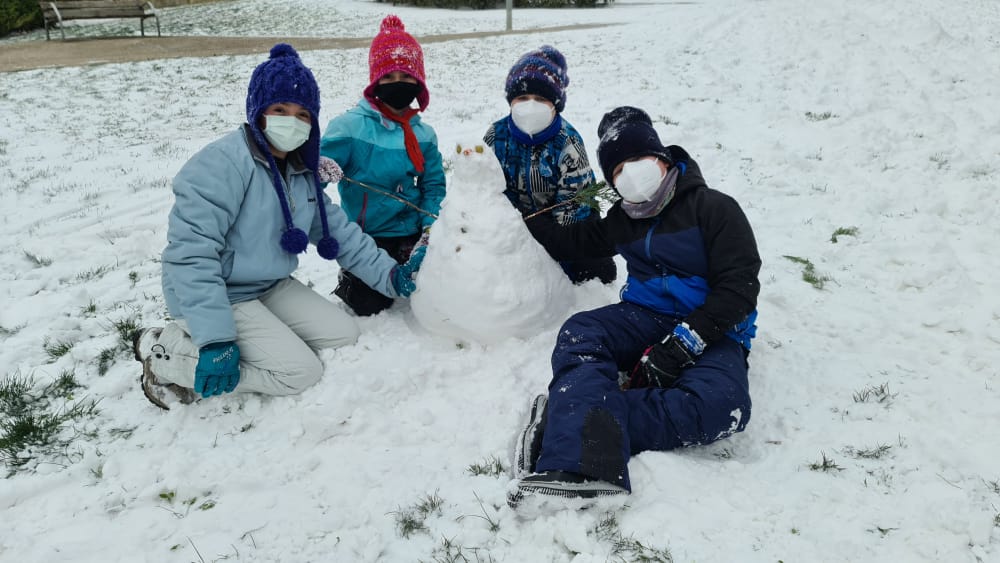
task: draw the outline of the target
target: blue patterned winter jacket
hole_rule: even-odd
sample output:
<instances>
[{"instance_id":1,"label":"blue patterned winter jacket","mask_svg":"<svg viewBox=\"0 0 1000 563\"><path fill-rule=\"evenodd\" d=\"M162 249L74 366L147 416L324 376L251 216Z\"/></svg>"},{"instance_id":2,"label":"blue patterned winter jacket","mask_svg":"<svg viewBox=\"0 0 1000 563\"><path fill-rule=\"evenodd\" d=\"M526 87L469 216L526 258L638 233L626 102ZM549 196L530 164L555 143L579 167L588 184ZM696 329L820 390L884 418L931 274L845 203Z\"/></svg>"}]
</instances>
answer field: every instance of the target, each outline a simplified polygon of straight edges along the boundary
<instances>
[{"instance_id":1,"label":"blue patterned winter jacket","mask_svg":"<svg viewBox=\"0 0 1000 563\"><path fill-rule=\"evenodd\" d=\"M255 299L296 270L299 258L282 250L279 239L286 228L267 160L252 140L249 127L245 125L198 151L178 172L173 181L175 202L168 219L167 245L162 254L162 283L166 304L171 315L188 323L194 343L200 347L210 343L236 340L236 331L231 304ZM324 194L330 234L339 242L338 264L386 296L395 296L391 281L391 271L397 264L367 236ZM294 224L308 233L311 242L316 243L322 234L313 172L305 167L294 151L287 158L286 193Z\"/></svg>"},{"instance_id":2,"label":"blue patterned winter jacket","mask_svg":"<svg viewBox=\"0 0 1000 563\"><path fill-rule=\"evenodd\" d=\"M592 185L595 181L582 138L576 129L566 120L560 117L561 126L558 133L548 141L532 146L516 141L510 129L515 127L509 115L492 124L484 136L484 142L494 150L505 176L506 186L504 193L516 208L524 215L573 199L579 191ZM568 203L549 212L562 225L580 222L590 216L591 208L581 203Z\"/></svg>"}]
</instances>

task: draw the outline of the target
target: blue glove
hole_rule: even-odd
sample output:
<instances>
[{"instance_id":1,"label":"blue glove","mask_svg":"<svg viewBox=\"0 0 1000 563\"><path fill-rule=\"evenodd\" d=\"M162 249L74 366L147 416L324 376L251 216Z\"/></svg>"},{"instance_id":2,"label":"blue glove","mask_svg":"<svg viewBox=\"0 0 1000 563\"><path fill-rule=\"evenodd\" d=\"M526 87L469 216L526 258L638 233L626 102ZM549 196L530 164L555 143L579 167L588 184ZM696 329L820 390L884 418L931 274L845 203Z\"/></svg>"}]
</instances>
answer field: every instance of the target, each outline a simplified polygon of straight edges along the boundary
<instances>
[{"instance_id":1,"label":"blue glove","mask_svg":"<svg viewBox=\"0 0 1000 563\"><path fill-rule=\"evenodd\" d=\"M674 386L681 375L682 370L694 365L697 357L705 350L705 344L699 335L686 324L682 322L675 326L674 330L659 343L648 348L640 359L633 374L633 380L629 387L640 387L653 386L663 388L670 388Z\"/></svg>"},{"instance_id":2,"label":"blue glove","mask_svg":"<svg viewBox=\"0 0 1000 563\"><path fill-rule=\"evenodd\" d=\"M194 391L201 394L203 398L231 392L235 389L240 379L239 361L240 357L239 349L235 342L222 342L207 345L201 348L195 374Z\"/></svg>"},{"instance_id":3,"label":"blue glove","mask_svg":"<svg viewBox=\"0 0 1000 563\"><path fill-rule=\"evenodd\" d=\"M415 247L406 263L398 265L392 269L391 276L392 285L397 295L401 297L408 297L415 291L416 287L413 277L419 270L427 250L427 245L419 245Z\"/></svg>"}]
</instances>

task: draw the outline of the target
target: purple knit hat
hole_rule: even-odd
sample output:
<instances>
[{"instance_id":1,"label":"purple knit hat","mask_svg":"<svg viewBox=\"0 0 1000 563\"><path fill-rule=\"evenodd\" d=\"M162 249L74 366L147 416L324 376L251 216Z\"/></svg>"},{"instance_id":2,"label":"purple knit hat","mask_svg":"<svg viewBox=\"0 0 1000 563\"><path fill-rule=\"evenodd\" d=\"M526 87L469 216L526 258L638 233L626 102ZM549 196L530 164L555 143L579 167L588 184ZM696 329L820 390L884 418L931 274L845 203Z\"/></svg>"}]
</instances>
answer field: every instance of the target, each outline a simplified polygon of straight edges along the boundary
<instances>
[{"instance_id":1,"label":"purple knit hat","mask_svg":"<svg viewBox=\"0 0 1000 563\"><path fill-rule=\"evenodd\" d=\"M569 84L569 78L566 71L567 66L564 56L554 47L545 44L539 48L529 52L520 57L510 70L505 83L505 92L508 103L518 96L529 94L541 96L553 103L557 112L564 110L566 97L565 89Z\"/></svg>"},{"instance_id":2,"label":"purple knit hat","mask_svg":"<svg viewBox=\"0 0 1000 563\"><path fill-rule=\"evenodd\" d=\"M281 175L270 151L269 144L260 127L260 118L269 106L276 103L296 103L308 110L311 116L311 129L308 141L296 150L305 164L313 173L318 205L322 224L322 237L317 244L318 254L328 260L335 259L339 252L339 243L330 235L322 186L316 174L318 167L320 130L318 120L320 108L320 98L318 85L310 69L305 66L292 46L284 43L278 43L270 51L270 58L256 67L249 83L246 104L246 113L248 124L259 149L267 158L272 175L272 181L281 206L286 228L280 240L281 247L288 253L297 254L304 252L309 244L308 234L294 226Z\"/></svg>"}]
</instances>

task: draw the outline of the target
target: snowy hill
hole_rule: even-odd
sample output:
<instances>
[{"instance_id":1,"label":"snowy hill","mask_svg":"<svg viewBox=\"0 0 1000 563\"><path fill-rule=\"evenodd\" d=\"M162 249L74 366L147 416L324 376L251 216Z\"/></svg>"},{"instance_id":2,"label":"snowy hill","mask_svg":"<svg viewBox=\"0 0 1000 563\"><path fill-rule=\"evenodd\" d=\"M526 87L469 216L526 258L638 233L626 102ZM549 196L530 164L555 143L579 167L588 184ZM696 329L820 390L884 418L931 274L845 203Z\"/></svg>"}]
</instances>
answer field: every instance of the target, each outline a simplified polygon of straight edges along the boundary
<instances>
[{"instance_id":1,"label":"snowy hill","mask_svg":"<svg viewBox=\"0 0 1000 563\"><path fill-rule=\"evenodd\" d=\"M521 53L548 42L566 54L570 79L565 117L581 132L595 163L596 127L605 111L626 103L647 109L664 141L684 146L699 163L710 185L739 199L755 229L764 263L758 335L749 362L753 415L747 431L707 447L638 455L630 463L634 493L622 511L565 511L535 519L519 518L504 503L508 448L531 396L546 389L556 328L487 345L462 342L422 330L405 302L362 324L360 342L325 355L325 378L298 397L227 396L163 413L145 401L138 386L139 365L118 347L121 327L164 322L158 260L165 241L171 177L193 152L243 121L246 84L259 56L185 59L0 74L0 378L32 378L37 390L70 377L83 387L64 393L52 408L95 400L99 412L62 426L63 451L22 453L31 461L0 483L0 561L15 563L68 561L501 561L518 562L636 560L681 561L1000 561L1000 259L997 252L1000 175L1000 4L984 0L799 2L793 1L620 2L595 10L516 10L515 29L608 21L605 28L424 44L431 103L423 118L436 129L445 156L507 112L502 89L507 70ZM371 36L383 15L396 12L414 35L503 28L505 13L407 8L368 2L243 0L169 11L223 34ZM321 124L355 104L367 80L367 49L302 52L323 89ZM325 295L336 286L336 268L310 252L297 275ZM617 288L592 283L573 288L576 311L617 301ZM227 10L259 16L243 31Z\"/></svg>"}]
</instances>

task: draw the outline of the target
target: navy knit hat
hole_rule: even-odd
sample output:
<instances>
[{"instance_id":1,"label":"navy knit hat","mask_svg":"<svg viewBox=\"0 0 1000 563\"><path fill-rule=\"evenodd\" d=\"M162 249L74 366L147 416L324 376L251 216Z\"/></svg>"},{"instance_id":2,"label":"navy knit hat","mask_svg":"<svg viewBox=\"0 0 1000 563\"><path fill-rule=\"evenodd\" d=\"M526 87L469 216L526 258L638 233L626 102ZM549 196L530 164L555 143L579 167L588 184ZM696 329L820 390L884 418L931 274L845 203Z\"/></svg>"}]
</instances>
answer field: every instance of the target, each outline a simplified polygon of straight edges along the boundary
<instances>
[{"instance_id":1,"label":"navy knit hat","mask_svg":"<svg viewBox=\"0 0 1000 563\"><path fill-rule=\"evenodd\" d=\"M565 106L565 89L569 84L569 80L566 70L566 62L564 57L558 50L551 46L543 45L539 49L528 52L518 59L509 72L505 84L505 92L508 103L518 96L530 94L541 96L553 103L557 112L561 112Z\"/></svg>"},{"instance_id":2,"label":"navy knit hat","mask_svg":"<svg viewBox=\"0 0 1000 563\"><path fill-rule=\"evenodd\" d=\"M609 185L613 186L613 172L617 165L632 158L647 156L655 156L672 165L673 161L667 148L663 146L648 114L639 108L624 106L614 109L603 116L598 128L599 144L597 150L598 159L605 179Z\"/></svg>"},{"instance_id":3,"label":"navy knit hat","mask_svg":"<svg viewBox=\"0 0 1000 563\"><path fill-rule=\"evenodd\" d=\"M284 215L286 230L280 240L281 247L288 253L297 254L304 252L309 244L308 234L294 226L281 175L270 151L268 143L260 127L261 116L269 106L278 103L296 103L308 110L311 116L311 130L308 140L296 150L313 174L322 227L322 238L317 244L317 250L321 257L332 261L339 254L339 245L329 232L322 186L316 174L318 168L320 128L318 122L320 107L319 87L311 71L301 61L297 53L291 45L279 42L270 51L270 58L256 67L249 83L246 104L246 117L255 141L267 159L272 173L272 181Z\"/></svg>"}]
</instances>

